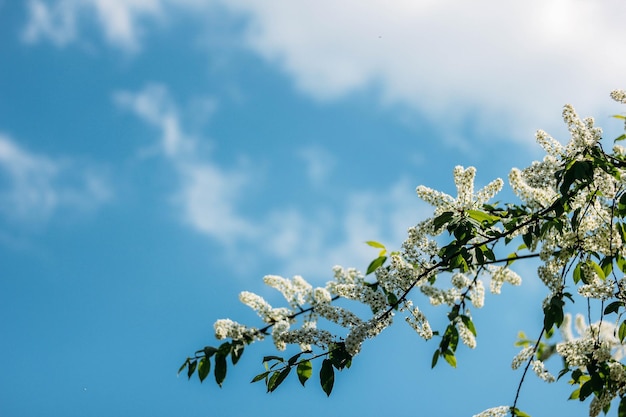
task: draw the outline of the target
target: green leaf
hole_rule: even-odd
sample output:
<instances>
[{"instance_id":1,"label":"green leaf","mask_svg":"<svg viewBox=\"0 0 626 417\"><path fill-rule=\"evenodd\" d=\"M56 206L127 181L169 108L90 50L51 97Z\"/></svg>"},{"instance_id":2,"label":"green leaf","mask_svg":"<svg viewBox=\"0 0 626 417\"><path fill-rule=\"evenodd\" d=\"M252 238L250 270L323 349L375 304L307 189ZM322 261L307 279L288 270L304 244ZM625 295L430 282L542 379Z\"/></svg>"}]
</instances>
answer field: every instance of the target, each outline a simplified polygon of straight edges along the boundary
<instances>
[{"instance_id":1,"label":"green leaf","mask_svg":"<svg viewBox=\"0 0 626 417\"><path fill-rule=\"evenodd\" d=\"M533 237L531 232L526 232L522 237L524 243L527 248L531 248L532 246Z\"/></svg>"},{"instance_id":2,"label":"green leaf","mask_svg":"<svg viewBox=\"0 0 626 417\"><path fill-rule=\"evenodd\" d=\"M267 371L257 375L252 379L251 383L253 383L266 379L267 377L270 373L270 371Z\"/></svg>"},{"instance_id":3,"label":"green leaf","mask_svg":"<svg viewBox=\"0 0 626 417\"><path fill-rule=\"evenodd\" d=\"M618 417L626 417L626 397L622 397L619 404L618 411Z\"/></svg>"},{"instance_id":4,"label":"green leaf","mask_svg":"<svg viewBox=\"0 0 626 417\"><path fill-rule=\"evenodd\" d=\"M384 245L378 242L374 241L366 241L365 243L370 246L376 248L382 249L386 249Z\"/></svg>"},{"instance_id":5,"label":"green leaf","mask_svg":"<svg viewBox=\"0 0 626 417\"><path fill-rule=\"evenodd\" d=\"M464 324L470 331L474 336L477 336L476 330L474 325L472 321L469 317L465 315L460 315L461 319Z\"/></svg>"},{"instance_id":6,"label":"green leaf","mask_svg":"<svg viewBox=\"0 0 626 417\"><path fill-rule=\"evenodd\" d=\"M386 256L379 256L379 257L373 260L368 267L366 272L366 276L373 272L381 266L383 265L387 258Z\"/></svg>"},{"instance_id":7,"label":"green leaf","mask_svg":"<svg viewBox=\"0 0 626 417\"><path fill-rule=\"evenodd\" d=\"M568 399L570 400L574 400L579 399L580 393L580 388L579 388L575 390L574 390L570 395Z\"/></svg>"},{"instance_id":8,"label":"green leaf","mask_svg":"<svg viewBox=\"0 0 626 417\"><path fill-rule=\"evenodd\" d=\"M236 365L239 360L243 354L244 350L244 344L242 343L233 343L232 345L230 355L231 353L231 360L233 365Z\"/></svg>"},{"instance_id":9,"label":"green leaf","mask_svg":"<svg viewBox=\"0 0 626 417\"><path fill-rule=\"evenodd\" d=\"M626 320L624 320L620 325L619 327L618 336L620 340L620 342L623 342L626 337Z\"/></svg>"},{"instance_id":10,"label":"green leaf","mask_svg":"<svg viewBox=\"0 0 626 417\"><path fill-rule=\"evenodd\" d=\"M274 371L269 379L267 386L267 392L273 392L286 378L291 371L291 367L287 367L281 371Z\"/></svg>"},{"instance_id":11,"label":"green leaf","mask_svg":"<svg viewBox=\"0 0 626 417\"><path fill-rule=\"evenodd\" d=\"M352 356L348 354L345 348L345 343L341 342L333 345L334 348L329 352L329 359L334 367L339 370L341 370L346 367L349 368L351 364Z\"/></svg>"},{"instance_id":12,"label":"green leaf","mask_svg":"<svg viewBox=\"0 0 626 417\"><path fill-rule=\"evenodd\" d=\"M513 416L518 417L531 417L528 414L516 408L515 408L511 410Z\"/></svg>"},{"instance_id":13,"label":"green leaf","mask_svg":"<svg viewBox=\"0 0 626 417\"><path fill-rule=\"evenodd\" d=\"M573 274L573 279L575 284L576 284L581 280L582 276L581 268L582 262L579 262L574 269Z\"/></svg>"},{"instance_id":14,"label":"green leaf","mask_svg":"<svg viewBox=\"0 0 626 417\"><path fill-rule=\"evenodd\" d=\"M298 360L301 355L305 353L309 353L311 351L302 351L288 359L288 361L287 362L289 366L293 366Z\"/></svg>"},{"instance_id":15,"label":"green leaf","mask_svg":"<svg viewBox=\"0 0 626 417\"><path fill-rule=\"evenodd\" d=\"M621 135L614 140L614 142L616 142L621 141L626 139L626 134L623 134Z\"/></svg>"},{"instance_id":16,"label":"green leaf","mask_svg":"<svg viewBox=\"0 0 626 417\"><path fill-rule=\"evenodd\" d=\"M580 401L584 401L587 398L592 394L593 394L593 383L590 379L582 385L580 389L579 396Z\"/></svg>"},{"instance_id":17,"label":"green leaf","mask_svg":"<svg viewBox=\"0 0 626 417\"><path fill-rule=\"evenodd\" d=\"M439 350L436 350L434 353L431 364L431 368L434 368L436 365L438 361L440 354Z\"/></svg>"},{"instance_id":18,"label":"green leaf","mask_svg":"<svg viewBox=\"0 0 626 417\"><path fill-rule=\"evenodd\" d=\"M262 362L268 362L273 360L281 362L284 362L284 360L282 357L271 355L267 356L264 356Z\"/></svg>"},{"instance_id":19,"label":"green leaf","mask_svg":"<svg viewBox=\"0 0 626 417\"><path fill-rule=\"evenodd\" d=\"M476 210L467 210L468 215L473 219L477 221L481 224L485 222L489 224L493 224L499 220L499 217L494 216L484 212Z\"/></svg>"},{"instance_id":20,"label":"green leaf","mask_svg":"<svg viewBox=\"0 0 626 417\"><path fill-rule=\"evenodd\" d=\"M209 373L211 366L210 359L205 357L205 358L200 359L198 369L198 377L202 383Z\"/></svg>"},{"instance_id":21,"label":"green leaf","mask_svg":"<svg viewBox=\"0 0 626 417\"><path fill-rule=\"evenodd\" d=\"M312 373L312 364L310 360L307 360L300 362L297 367L297 372L298 378L303 387L304 386L305 386L306 381L311 377Z\"/></svg>"},{"instance_id":22,"label":"green leaf","mask_svg":"<svg viewBox=\"0 0 626 417\"><path fill-rule=\"evenodd\" d=\"M450 351L446 351L443 356L447 363L455 369L457 364L455 354Z\"/></svg>"},{"instance_id":23,"label":"green leaf","mask_svg":"<svg viewBox=\"0 0 626 417\"><path fill-rule=\"evenodd\" d=\"M610 275L613 269L613 257L608 257L604 258L600 265L605 276L606 277Z\"/></svg>"},{"instance_id":24,"label":"green leaf","mask_svg":"<svg viewBox=\"0 0 626 417\"><path fill-rule=\"evenodd\" d=\"M214 376L217 384L221 387L224 380L226 376L227 370L226 354L220 351L218 351L215 356L215 361Z\"/></svg>"},{"instance_id":25,"label":"green leaf","mask_svg":"<svg viewBox=\"0 0 626 417\"><path fill-rule=\"evenodd\" d=\"M453 219L454 215L454 213L450 212L444 212L433 220L433 225L435 230L438 230Z\"/></svg>"},{"instance_id":26,"label":"green leaf","mask_svg":"<svg viewBox=\"0 0 626 417\"><path fill-rule=\"evenodd\" d=\"M624 306L624 303L620 301L615 301L611 303L604 309L604 315L607 315L611 313L617 313L619 309L619 308Z\"/></svg>"},{"instance_id":27,"label":"green leaf","mask_svg":"<svg viewBox=\"0 0 626 417\"><path fill-rule=\"evenodd\" d=\"M588 262L600 279L605 280L606 278L605 274L602 268L596 262L589 260Z\"/></svg>"},{"instance_id":28,"label":"green leaf","mask_svg":"<svg viewBox=\"0 0 626 417\"><path fill-rule=\"evenodd\" d=\"M187 358L186 360L180 367L177 374L178 375L188 366L190 359L191 358Z\"/></svg>"},{"instance_id":29,"label":"green leaf","mask_svg":"<svg viewBox=\"0 0 626 417\"><path fill-rule=\"evenodd\" d=\"M333 389L334 381L334 370L330 359L323 359L322 366L320 372L320 383L322 388L329 397Z\"/></svg>"},{"instance_id":30,"label":"green leaf","mask_svg":"<svg viewBox=\"0 0 626 417\"><path fill-rule=\"evenodd\" d=\"M209 358L213 356L217 351L218 349L214 347L210 346L208 346L204 348L203 351L206 357Z\"/></svg>"},{"instance_id":31,"label":"green leaf","mask_svg":"<svg viewBox=\"0 0 626 417\"><path fill-rule=\"evenodd\" d=\"M617 262L618 267L620 268L621 272L626 273L626 258L623 257L618 255ZM626 241L626 239L624 239L622 240Z\"/></svg>"},{"instance_id":32,"label":"green leaf","mask_svg":"<svg viewBox=\"0 0 626 417\"><path fill-rule=\"evenodd\" d=\"M197 366L197 360L193 360L193 361L189 363L188 368L188 379L190 379L194 372Z\"/></svg>"}]
</instances>

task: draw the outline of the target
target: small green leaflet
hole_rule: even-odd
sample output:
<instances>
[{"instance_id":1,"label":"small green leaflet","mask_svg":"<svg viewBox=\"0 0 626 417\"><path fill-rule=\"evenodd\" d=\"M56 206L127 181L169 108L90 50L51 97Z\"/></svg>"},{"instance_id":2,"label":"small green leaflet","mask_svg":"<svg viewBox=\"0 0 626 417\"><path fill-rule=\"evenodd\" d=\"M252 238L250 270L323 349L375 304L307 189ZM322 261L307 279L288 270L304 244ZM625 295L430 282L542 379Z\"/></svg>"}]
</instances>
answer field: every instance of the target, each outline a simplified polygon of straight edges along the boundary
<instances>
[{"instance_id":1,"label":"small green leaflet","mask_svg":"<svg viewBox=\"0 0 626 417\"><path fill-rule=\"evenodd\" d=\"M322 366L320 372L320 383L322 388L329 397L333 389L334 381L334 370L330 359L323 359Z\"/></svg>"},{"instance_id":2,"label":"small green leaflet","mask_svg":"<svg viewBox=\"0 0 626 417\"><path fill-rule=\"evenodd\" d=\"M379 256L379 257L373 260L368 267L366 272L366 276L373 272L381 266L383 265L387 258L386 256Z\"/></svg>"},{"instance_id":3,"label":"small green leaflet","mask_svg":"<svg viewBox=\"0 0 626 417\"><path fill-rule=\"evenodd\" d=\"M518 417L531 417L528 414L516 408L515 408L510 411L512 411L512 415Z\"/></svg>"},{"instance_id":4,"label":"small green leaflet","mask_svg":"<svg viewBox=\"0 0 626 417\"><path fill-rule=\"evenodd\" d=\"M267 371L255 376L252 380L251 383L254 383L267 378L267 377L270 373L270 371Z\"/></svg>"},{"instance_id":5,"label":"small green leaflet","mask_svg":"<svg viewBox=\"0 0 626 417\"><path fill-rule=\"evenodd\" d=\"M443 354L444 358L448 364L454 368L456 368L456 366L457 364L455 355L449 351L448 351Z\"/></svg>"},{"instance_id":6,"label":"small green leaflet","mask_svg":"<svg viewBox=\"0 0 626 417\"><path fill-rule=\"evenodd\" d=\"M499 219L499 217L493 216L487 213L481 211L475 210L467 210L467 214L473 219L477 221L482 224L482 223L487 222L488 224L497 222Z\"/></svg>"},{"instance_id":7,"label":"small green leaflet","mask_svg":"<svg viewBox=\"0 0 626 417\"><path fill-rule=\"evenodd\" d=\"M210 359L206 357L201 359L200 358L198 369L198 377L202 383L209 373L211 366Z\"/></svg>"},{"instance_id":8,"label":"small green leaflet","mask_svg":"<svg viewBox=\"0 0 626 417\"><path fill-rule=\"evenodd\" d=\"M274 371L267 384L267 392L273 392L286 378L291 371L291 367L287 367L281 371Z\"/></svg>"},{"instance_id":9,"label":"small green leaflet","mask_svg":"<svg viewBox=\"0 0 626 417\"><path fill-rule=\"evenodd\" d=\"M618 332L618 336L620 340L620 342L623 342L626 337L626 320L620 324Z\"/></svg>"},{"instance_id":10,"label":"small green leaflet","mask_svg":"<svg viewBox=\"0 0 626 417\"><path fill-rule=\"evenodd\" d=\"M312 373L312 366L311 361L307 360L304 361L300 362L297 367L297 372L298 378L303 387L304 386L305 386L306 381L311 377Z\"/></svg>"},{"instance_id":11,"label":"small green leaflet","mask_svg":"<svg viewBox=\"0 0 626 417\"><path fill-rule=\"evenodd\" d=\"M227 371L227 367L226 356L223 352L219 351L215 354L215 364L214 373L215 379L217 384L221 387L224 380L226 376Z\"/></svg>"}]
</instances>

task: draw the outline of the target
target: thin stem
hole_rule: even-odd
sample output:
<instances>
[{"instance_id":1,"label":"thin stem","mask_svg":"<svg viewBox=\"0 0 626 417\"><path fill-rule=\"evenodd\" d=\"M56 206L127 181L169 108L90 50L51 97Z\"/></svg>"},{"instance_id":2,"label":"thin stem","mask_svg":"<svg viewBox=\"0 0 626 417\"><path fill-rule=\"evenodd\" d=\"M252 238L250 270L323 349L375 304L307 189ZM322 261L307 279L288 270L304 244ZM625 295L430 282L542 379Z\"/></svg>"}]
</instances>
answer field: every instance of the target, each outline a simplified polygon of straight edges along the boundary
<instances>
[{"instance_id":1,"label":"thin stem","mask_svg":"<svg viewBox=\"0 0 626 417\"><path fill-rule=\"evenodd\" d=\"M529 359L525 367L521 378L517 388L515 397L514 402L512 408L515 409L517 404L523 383L526 375L536 353L540 342L545 332L545 328L543 328L534 346L533 351L533 355Z\"/></svg>"}]
</instances>

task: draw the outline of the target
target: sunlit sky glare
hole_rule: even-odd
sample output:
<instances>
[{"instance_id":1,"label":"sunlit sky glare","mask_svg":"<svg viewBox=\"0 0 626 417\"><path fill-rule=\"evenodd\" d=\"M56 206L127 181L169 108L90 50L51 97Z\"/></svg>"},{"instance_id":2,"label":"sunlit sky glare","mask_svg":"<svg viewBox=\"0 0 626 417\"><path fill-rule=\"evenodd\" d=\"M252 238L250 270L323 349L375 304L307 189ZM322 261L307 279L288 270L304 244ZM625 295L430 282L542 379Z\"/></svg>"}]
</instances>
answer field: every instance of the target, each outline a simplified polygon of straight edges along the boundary
<instances>
[{"instance_id":1,"label":"sunlit sky glare","mask_svg":"<svg viewBox=\"0 0 626 417\"><path fill-rule=\"evenodd\" d=\"M336 264L364 269L377 252L363 243L372 239L398 250L408 227L431 215L432 209L418 199L414 189L421 184L456 195L451 171L457 165L477 167L477 188L543 156L533 134L540 127L565 143L568 133L561 120L562 105L572 103L582 116L593 115L611 139L623 126L609 116L624 111L609 99L610 90L626 87L626 2L601 0L459 1L96 0L0 1L0 406L2 416L318 416L467 416L513 401L521 373L509 369L518 330L538 333L545 290L537 283L532 266L519 265L523 288L504 287L502 296L487 296L485 309L473 312L479 335L476 351L459 348L457 370L441 364L433 371L429 368L436 341L424 342L401 319L376 340L366 342L351 369L338 374L333 395L327 399L313 377L304 390L293 377L271 395L249 380L262 370L261 356L276 353L270 343L250 347L219 389L209 378L204 384L175 375L184 358L206 345L215 345L212 322L225 317L255 325L255 315L237 301L238 292L249 289L279 303L280 297L262 286L264 274L301 275L315 285L324 285ZM565 384L546 385L530 374L519 407L535 416L580 414L586 410L568 399L570 388ZM445 321L444 309L433 309L432 325ZM557 374L561 364L547 362ZM506 189L499 198L512 198Z\"/></svg>"}]
</instances>

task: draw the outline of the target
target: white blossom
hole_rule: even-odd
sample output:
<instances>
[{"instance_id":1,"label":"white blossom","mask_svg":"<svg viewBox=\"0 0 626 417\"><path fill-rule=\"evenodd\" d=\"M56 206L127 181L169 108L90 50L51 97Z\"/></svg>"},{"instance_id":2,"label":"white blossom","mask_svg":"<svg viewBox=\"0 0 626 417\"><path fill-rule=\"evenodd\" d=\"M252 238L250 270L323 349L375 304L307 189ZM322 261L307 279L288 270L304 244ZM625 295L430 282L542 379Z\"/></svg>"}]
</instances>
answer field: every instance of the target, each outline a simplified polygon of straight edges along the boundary
<instances>
[{"instance_id":1,"label":"white blossom","mask_svg":"<svg viewBox=\"0 0 626 417\"><path fill-rule=\"evenodd\" d=\"M410 310L411 316L406 318L407 323L423 338L427 340L431 339L433 335L433 332L427 319L423 312L419 310L419 308L415 307Z\"/></svg>"},{"instance_id":2,"label":"white blossom","mask_svg":"<svg viewBox=\"0 0 626 417\"><path fill-rule=\"evenodd\" d=\"M256 328L243 325L229 319L219 319L214 324L215 337L219 340L230 338L234 340L255 339L262 339L263 337Z\"/></svg>"},{"instance_id":3,"label":"white blossom","mask_svg":"<svg viewBox=\"0 0 626 417\"><path fill-rule=\"evenodd\" d=\"M545 365L543 361L538 360L534 360L531 365L533 370L538 377L545 381L549 383L555 382L556 378L545 369Z\"/></svg>"},{"instance_id":4,"label":"white blossom","mask_svg":"<svg viewBox=\"0 0 626 417\"><path fill-rule=\"evenodd\" d=\"M514 358L511 365L512 369L518 369L521 365L521 364L525 362L534 355L535 351L533 346L527 346L518 353Z\"/></svg>"},{"instance_id":5,"label":"white blossom","mask_svg":"<svg viewBox=\"0 0 626 417\"><path fill-rule=\"evenodd\" d=\"M473 166L466 169L461 166L456 166L453 171L455 184L457 189L457 199L445 193L423 186L417 187L416 191L419 197L426 202L436 207L435 216L447 211L461 211L481 209L483 204L489 200L500 191L503 185L503 181L499 178L493 181L483 188L478 193L474 194L474 181L476 170Z\"/></svg>"},{"instance_id":6,"label":"white blossom","mask_svg":"<svg viewBox=\"0 0 626 417\"><path fill-rule=\"evenodd\" d=\"M492 265L488 265L487 268L488 271L491 275L490 288L490 292L494 294L500 294L503 283L506 282L512 285L517 286L521 285L522 279L518 274L506 267L501 267Z\"/></svg>"},{"instance_id":7,"label":"white blossom","mask_svg":"<svg viewBox=\"0 0 626 417\"><path fill-rule=\"evenodd\" d=\"M510 406L497 406L499 407L494 407L483 411L480 413L473 416L474 417L505 417L509 414L510 410Z\"/></svg>"}]
</instances>

